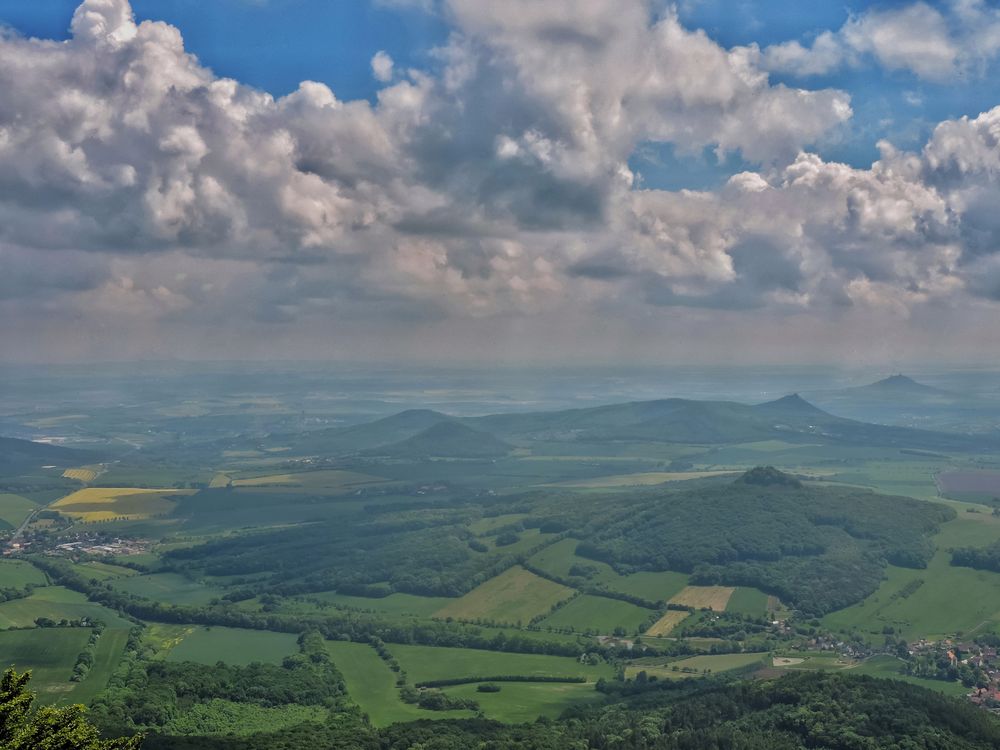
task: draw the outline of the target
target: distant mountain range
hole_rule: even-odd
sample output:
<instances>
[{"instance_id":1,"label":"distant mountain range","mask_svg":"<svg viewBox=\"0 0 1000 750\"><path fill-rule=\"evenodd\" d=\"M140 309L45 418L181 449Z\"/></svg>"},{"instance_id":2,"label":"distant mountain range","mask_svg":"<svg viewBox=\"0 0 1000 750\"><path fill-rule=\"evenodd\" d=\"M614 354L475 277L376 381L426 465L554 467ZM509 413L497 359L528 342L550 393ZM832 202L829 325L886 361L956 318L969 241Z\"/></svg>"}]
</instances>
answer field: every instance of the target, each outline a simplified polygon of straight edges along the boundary
<instances>
[{"instance_id":1,"label":"distant mountain range","mask_svg":"<svg viewBox=\"0 0 1000 750\"><path fill-rule=\"evenodd\" d=\"M404 458L439 456L482 458L504 456L516 447L541 443L602 442L614 441L718 445L777 439L789 442L888 447L942 451L980 451L1000 447L1000 436L969 435L873 423L830 414L796 394L752 406L736 402L663 399L557 411L497 414L463 419L431 410L410 410L365 424L296 435L273 436L282 445L294 444L299 449L332 453L358 453ZM901 375L861 388L861 399L877 399L879 393L940 393Z\"/></svg>"}]
</instances>

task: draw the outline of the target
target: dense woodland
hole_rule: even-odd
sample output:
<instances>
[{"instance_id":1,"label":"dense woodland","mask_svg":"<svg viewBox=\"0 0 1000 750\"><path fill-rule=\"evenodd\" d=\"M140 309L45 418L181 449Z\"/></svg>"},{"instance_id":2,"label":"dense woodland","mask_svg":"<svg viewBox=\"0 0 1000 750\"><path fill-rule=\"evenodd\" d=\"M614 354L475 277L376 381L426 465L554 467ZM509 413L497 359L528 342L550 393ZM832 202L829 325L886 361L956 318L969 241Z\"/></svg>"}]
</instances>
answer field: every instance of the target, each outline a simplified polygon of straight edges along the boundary
<instances>
[{"instance_id":1,"label":"dense woodland","mask_svg":"<svg viewBox=\"0 0 1000 750\"><path fill-rule=\"evenodd\" d=\"M674 570L692 573L697 583L754 586L775 594L807 614L822 614L858 602L877 588L887 563L914 568L924 568L934 551L930 536L955 513L944 506L862 490L804 485L778 471L759 471L744 479L693 483L688 487L584 497L547 492L505 498L507 509L519 508L531 514L515 528L497 528L493 550L467 530L468 519L491 509L491 498L458 496L449 506L435 505L392 514L392 520L368 517L351 526L346 519L308 524L295 528L232 536L168 552L164 557L167 568L192 574L265 576L247 586L255 594L289 595L330 589L371 595L399 592L444 596L459 596L510 566L526 561L528 553L507 553L522 527L562 533L578 539L577 555L610 563L623 573L639 570ZM226 503L226 490L209 490L187 499L185 503Z\"/></svg>"},{"instance_id":2,"label":"dense woodland","mask_svg":"<svg viewBox=\"0 0 1000 750\"><path fill-rule=\"evenodd\" d=\"M664 691L654 684L604 707L575 711L560 720L513 726L482 720L403 723L379 731L338 715L324 725L314 724L240 740L150 737L144 747L154 750L348 750L465 750L476 747L500 750L802 750L813 747L831 750L898 750L921 748L948 750L992 750L1000 745L1000 724L994 716L956 700L906 683L863 677L806 673L766 682L743 682L694 692L673 686Z\"/></svg>"}]
</instances>

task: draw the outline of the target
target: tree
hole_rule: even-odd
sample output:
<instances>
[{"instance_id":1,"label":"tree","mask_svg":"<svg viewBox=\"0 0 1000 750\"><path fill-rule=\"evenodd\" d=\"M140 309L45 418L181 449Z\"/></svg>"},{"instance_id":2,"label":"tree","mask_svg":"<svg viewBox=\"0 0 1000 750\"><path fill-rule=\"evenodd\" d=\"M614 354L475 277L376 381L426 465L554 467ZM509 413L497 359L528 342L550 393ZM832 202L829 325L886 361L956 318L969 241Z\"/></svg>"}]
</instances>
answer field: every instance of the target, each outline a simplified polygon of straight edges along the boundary
<instances>
[{"instance_id":1,"label":"tree","mask_svg":"<svg viewBox=\"0 0 1000 750\"><path fill-rule=\"evenodd\" d=\"M97 729L87 721L85 715L86 709L81 705L74 705L64 708L44 707L32 712L35 694L29 691L30 672L20 673L8 668L0 679L0 747L4 750L138 750L142 741L142 737L102 740Z\"/></svg>"}]
</instances>

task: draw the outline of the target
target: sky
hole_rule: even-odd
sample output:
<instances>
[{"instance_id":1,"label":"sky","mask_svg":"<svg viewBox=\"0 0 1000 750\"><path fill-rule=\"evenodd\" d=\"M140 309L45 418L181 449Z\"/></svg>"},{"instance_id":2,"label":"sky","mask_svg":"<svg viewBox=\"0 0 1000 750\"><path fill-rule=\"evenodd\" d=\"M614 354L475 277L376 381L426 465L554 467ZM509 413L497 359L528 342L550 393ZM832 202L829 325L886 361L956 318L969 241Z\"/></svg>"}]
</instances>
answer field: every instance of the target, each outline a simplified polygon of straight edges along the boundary
<instances>
[{"instance_id":1,"label":"sky","mask_svg":"<svg viewBox=\"0 0 1000 750\"><path fill-rule=\"evenodd\" d=\"M715 0L507 0L198 0L0 0L0 361L33 362L181 359L299 359L472 364L840 364L902 367L911 362L996 363L1000 348L1000 54L1000 4L976 0L813 3Z\"/></svg>"}]
</instances>

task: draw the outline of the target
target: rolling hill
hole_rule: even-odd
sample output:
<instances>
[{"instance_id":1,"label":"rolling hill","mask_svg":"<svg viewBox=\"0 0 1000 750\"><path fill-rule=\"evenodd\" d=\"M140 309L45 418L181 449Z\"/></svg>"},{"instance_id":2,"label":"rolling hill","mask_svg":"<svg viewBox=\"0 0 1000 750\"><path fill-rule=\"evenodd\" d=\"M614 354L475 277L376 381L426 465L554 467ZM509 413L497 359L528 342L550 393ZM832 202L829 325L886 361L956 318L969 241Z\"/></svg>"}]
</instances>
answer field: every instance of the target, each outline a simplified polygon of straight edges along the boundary
<instances>
[{"instance_id":1,"label":"rolling hill","mask_svg":"<svg viewBox=\"0 0 1000 750\"><path fill-rule=\"evenodd\" d=\"M507 455L514 447L489 433L477 430L455 421L447 419L436 423L424 430L404 440L367 451L369 455L414 459L434 457L465 458L495 458Z\"/></svg>"},{"instance_id":2,"label":"rolling hill","mask_svg":"<svg viewBox=\"0 0 1000 750\"><path fill-rule=\"evenodd\" d=\"M62 467L81 464L94 460L95 456L88 452L44 443L40 443L16 438L0 437L0 467L7 468L15 467L34 468L49 464Z\"/></svg>"}]
</instances>

